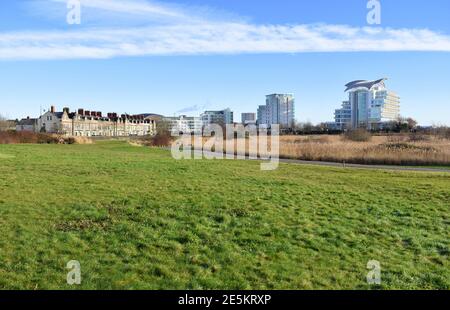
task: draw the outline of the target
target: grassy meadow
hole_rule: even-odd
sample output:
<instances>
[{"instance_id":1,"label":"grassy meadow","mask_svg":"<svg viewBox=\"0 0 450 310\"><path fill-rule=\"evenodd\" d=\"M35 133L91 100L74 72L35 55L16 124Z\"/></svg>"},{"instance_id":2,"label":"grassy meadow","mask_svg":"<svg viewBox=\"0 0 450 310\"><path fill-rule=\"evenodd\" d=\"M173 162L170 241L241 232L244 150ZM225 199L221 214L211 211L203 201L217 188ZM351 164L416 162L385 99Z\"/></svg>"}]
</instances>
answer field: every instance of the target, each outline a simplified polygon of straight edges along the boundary
<instances>
[{"instance_id":1,"label":"grassy meadow","mask_svg":"<svg viewBox=\"0 0 450 310\"><path fill-rule=\"evenodd\" d=\"M169 151L134 146L118 141L83 145L0 145L0 288L5 289L378 289L450 289L449 237L450 173L400 172L281 164L277 171L260 171L259 162L253 161L172 160ZM81 262L82 283L79 287L66 284L66 265L71 259ZM370 287L366 281L368 260L378 260L381 264L382 285Z\"/></svg>"}]
</instances>

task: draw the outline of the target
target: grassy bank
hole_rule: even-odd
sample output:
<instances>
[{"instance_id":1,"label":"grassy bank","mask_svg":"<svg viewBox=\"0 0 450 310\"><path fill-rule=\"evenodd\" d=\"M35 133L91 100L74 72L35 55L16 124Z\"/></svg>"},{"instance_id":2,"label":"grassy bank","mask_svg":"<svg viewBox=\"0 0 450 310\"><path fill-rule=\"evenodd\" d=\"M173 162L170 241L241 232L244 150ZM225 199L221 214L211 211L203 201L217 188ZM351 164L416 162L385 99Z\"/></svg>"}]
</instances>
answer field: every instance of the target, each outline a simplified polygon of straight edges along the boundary
<instances>
[{"instance_id":1,"label":"grassy bank","mask_svg":"<svg viewBox=\"0 0 450 310\"><path fill-rule=\"evenodd\" d=\"M281 164L277 171L262 172L255 161L174 161L167 151L131 146L123 142L100 142L93 145L0 145L0 288L39 289L71 289L66 283L66 265L69 260L80 260L82 272L82 289L203 289L366 289L367 261L375 259L382 264L382 289L450 289L449 232L450 175L446 174L357 170Z\"/></svg>"}]
</instances>

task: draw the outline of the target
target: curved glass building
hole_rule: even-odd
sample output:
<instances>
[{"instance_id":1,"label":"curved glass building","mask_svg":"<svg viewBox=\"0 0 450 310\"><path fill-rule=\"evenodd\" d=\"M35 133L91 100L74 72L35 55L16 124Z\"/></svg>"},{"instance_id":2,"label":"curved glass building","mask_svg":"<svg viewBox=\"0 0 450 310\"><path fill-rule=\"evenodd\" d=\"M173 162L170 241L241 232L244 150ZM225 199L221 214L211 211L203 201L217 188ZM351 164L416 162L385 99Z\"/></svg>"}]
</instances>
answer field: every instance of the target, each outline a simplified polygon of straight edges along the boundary
<instances>
[{"instance_id":1,"label":"curved glass building","mask_svg":"<svg viewBox=\"0 0 450 310\"><path fill-rule=\"evenodd\" d=\"M382 129L384 124L390 121L394 121L398 119L400 115L400 97L395 93L386 89L385 81L388 79L385 78L371 81L361 80L353 81L345 85L349 96L349 100L344 102L342 109L336 110L335 115L335 121L338 128L343 129L365 128L370 129Z\"/></svg>"}]
</instances>

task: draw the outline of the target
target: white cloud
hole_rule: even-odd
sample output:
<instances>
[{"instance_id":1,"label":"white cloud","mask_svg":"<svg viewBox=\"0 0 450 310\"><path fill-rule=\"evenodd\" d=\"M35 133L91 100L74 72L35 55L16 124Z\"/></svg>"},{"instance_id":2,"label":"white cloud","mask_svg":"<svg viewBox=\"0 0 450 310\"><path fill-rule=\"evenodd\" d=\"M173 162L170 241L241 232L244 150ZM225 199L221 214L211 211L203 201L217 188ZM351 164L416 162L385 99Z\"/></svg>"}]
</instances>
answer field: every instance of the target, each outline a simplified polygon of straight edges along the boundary
<instances>
[{"instance_id":1,"label":"white cloud","mask_svg":"<svg viewBox=\"0 0 450 310\"><path fill-rule=\"evenodd\" d=\"M81 6L84 8L90 8L103 10L105 11L118 12L122 14L143 15L147 15L152 16L156 15L168 17L174 17L178 18L185 17L185 14L181 11L172 7L166 6L143 0L80 0ZM57 3L62 3L66 4L68 0L49 0Z\"/></svg>"},{"instance_id":2,"label":"white cloud","mask_svg":"<svg viewBox=\"0 0 450 310\"><path fill-rule=\"evenodd\" d=\"M425 29L395 29L376 27L352 27L344 25L311 24L301 25L261 25L237 21L215 21L211 19L197 18L193 12L145 1L103 0L85 0L82 4L98 9L119 12L126 14L143 14L148 17L156 15L170 17L170 22L152 26L112 28L82 28L77 30L57 31L37 31L0 33L0 59L62 59L85 58L108 58L124 56L181 55L216 54L263 53L341 52L353 52L376 51L380 52L401 51L441 51L450 52L450 36ZM64 0L50 0L58 3Z\"/></svg>"}]
</instances>

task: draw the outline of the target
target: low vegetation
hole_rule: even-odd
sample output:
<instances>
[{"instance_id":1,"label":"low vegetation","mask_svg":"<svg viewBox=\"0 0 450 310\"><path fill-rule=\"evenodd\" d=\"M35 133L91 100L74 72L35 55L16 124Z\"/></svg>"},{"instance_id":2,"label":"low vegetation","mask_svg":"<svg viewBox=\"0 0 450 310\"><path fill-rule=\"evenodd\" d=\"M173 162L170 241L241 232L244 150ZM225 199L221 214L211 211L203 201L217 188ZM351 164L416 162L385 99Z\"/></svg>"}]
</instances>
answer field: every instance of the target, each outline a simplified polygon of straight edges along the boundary
<instances>
[{"instance_id":1,"label":"low vegetation","mask_svg":"<svg viewBox=\"0 0 450 310\"><path fill-rule=\"evenodd\" d=\"M372 135L365 131L358 130L342 135L314 135L300 136L288 135L280 136L280 158L295 159L310 161L319 161L362 164L393 165L420 166L446 166L450 167L450 140L440 136L417 134L418 133L385 135ZM193 139L189 137L184 140L184 145L192 144ZM248 154L249 139L245 141L246 147L246 154ZM203 137L203 144L210 138ZM224 142L222 150L226 151L226 145ZM235 141L235 150L237 147L237 141Z\"/></svg>"},{"instance_id":2,"label":"low vegetation","mask_svg":"<svg viewBox=\"0 0 450 310\"><path fill-rule=\"evenodd\" d=\"M0 288L7 289L378 289L450 289L449 228L450 175L446 173L395 172L281 164L277 171L260 171L259 162L230 160L174 160L166 150L131 146L124 141L100 141L92 145L0 145ZM81 263L82 281L81 286L69 286L66 282L66 263L76 259ZM368 260L379 260L382 270L381 286L369 286L366 281ZM323 141L312 137L313 142L295 141L317 146L334 143L332 136Z\"/></svg>"},{"instance_id":3,"label":"low vegetation","mask_svg":"<svg viewBox=\"0 0 450 310\"><path fill-rule=\"evenodd\" d=\"M353 132L343 136L282 136L280 143L280 156L282 157L306 160L353 163L362 164L408 165L433 166L450 166L450 140L433 136L412 134L408 135L371 136L367 133L357 132Z\"/></svg>"},{"instance_id":4,"label":"low vegetation","mask_svg":"<svg viewBox=\"0 0 450 310\"><path fill-rule=\"evenodd\" d=\"M38 133L31 132L27 131L15 132L17 131L0 131L0 144L72 144L76 143L81 144L89 144L93 142L87 137L67 137L54 134Z\"/></svg>"},{"instance_id":5,"label":"low vegetation","mask_svg":"<svg viewBox=\"0 0 450 310\"><path fill-rule=\"evenodd\" d=\"M344 136L347 140L357 142L369 142L372 138L372 137L371 133L364 129L355 129L357 130L353 130L347 131L344 135Z\"/></svg>"}]
</instances>

